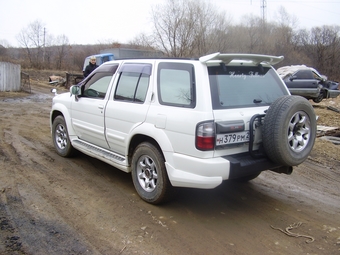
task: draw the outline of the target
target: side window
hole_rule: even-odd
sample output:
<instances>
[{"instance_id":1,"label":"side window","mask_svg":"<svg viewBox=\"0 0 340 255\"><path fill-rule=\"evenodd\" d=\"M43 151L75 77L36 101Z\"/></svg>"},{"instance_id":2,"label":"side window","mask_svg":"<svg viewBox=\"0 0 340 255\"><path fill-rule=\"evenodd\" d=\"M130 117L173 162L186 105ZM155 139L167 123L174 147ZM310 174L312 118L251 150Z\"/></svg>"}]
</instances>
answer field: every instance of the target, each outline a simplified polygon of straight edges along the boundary
<instances>
[{"instance_id":1,"label":"side window","mask_svg":"<svg viewBox=\"0 0 340 255\"><path fill-rule=\"evenodd\" d=\"M106 73L98 72L93 75L88 81L83 88L83 91L82 96L85 97L104 99L107 92L108 87L112 77L112 73Z\"/></svg>"},{"instance_id":2,"label":"side window","mask_svg":"<svg viewBox=\"0 0 340 255\"><path fill-rule=\"evenodd\" d=\"M158 84L158 94L159 102L164 105L193 108L195 107L195 89L194 68L192 64L178 63L168 63L164 62L159 64L157 86Z\"/></svg>"},{"instance_id":3,"label":"side window","mask_svg":"<svg viewBox=\"0 0 340 255\"><path fill-rule=\"evenodd\" d=\"M313 76L314 79L322 81L322 77L321 77L317 74L314 72L312 72Z\"/></svg>"},{"instance_id":4,"label":"side window","mask_svg":"<svg viewBox=\"0 0 340 255\"><path fill-rule=\"evenodd\" d=\"M119 70L120 74L118 83L115 92L114 99L119 100L131 102L136 102L143 103L145 100L148 88L151 71L151 64L126 64Z\"/></svg>"},{"instance_id":5,"label":"side window","mask_svg":"<svg viewBox=\"0 0 340 255\"><path fill-rule=\"evenodd\" d=\"M294 75L298 78L296 79L313 79L313 75L311 71L309 70L301 70L299 71Z\"/></svg>"}]
</instances>

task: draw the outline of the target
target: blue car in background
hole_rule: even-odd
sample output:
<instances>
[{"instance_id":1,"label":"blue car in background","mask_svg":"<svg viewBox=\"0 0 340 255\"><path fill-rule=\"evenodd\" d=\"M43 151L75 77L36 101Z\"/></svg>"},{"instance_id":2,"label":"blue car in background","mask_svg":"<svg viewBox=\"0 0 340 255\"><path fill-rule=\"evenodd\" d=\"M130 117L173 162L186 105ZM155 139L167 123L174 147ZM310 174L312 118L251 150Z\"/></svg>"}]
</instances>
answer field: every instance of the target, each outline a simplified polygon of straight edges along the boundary
<instances>
[{"instance_id":1,"label":"blue car in background","mask_svg":"<svg viewBox=\"0 0 340 255\"><path fill-rule=\"evenodd\" d=\"M99 66L105 62L110 61L115 59L114 56L114 54L110 53L104 53L102 54L98 54L89 56L85 58L83 68L83 72L84 72L87 65L89 64L90 60L91 57L94 56L96 57L96 64Z\"/></svg>"}]
</instances>

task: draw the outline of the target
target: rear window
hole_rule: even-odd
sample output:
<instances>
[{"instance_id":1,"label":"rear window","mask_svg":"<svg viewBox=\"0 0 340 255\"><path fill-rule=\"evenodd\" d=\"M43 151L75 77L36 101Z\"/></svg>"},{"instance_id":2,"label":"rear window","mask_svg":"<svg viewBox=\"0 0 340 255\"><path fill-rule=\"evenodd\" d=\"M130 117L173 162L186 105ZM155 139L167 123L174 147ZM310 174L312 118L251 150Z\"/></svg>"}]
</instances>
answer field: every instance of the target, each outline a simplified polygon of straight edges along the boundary
<instances>
[{"instance_id":1,"label":"rear window","mask_svg":"<svg viewBox=\"0 0 340 255\"><path fill-rule=\"evenodd\" d=\"M143 103L145 100L149 84L149 81L152 68L151 64L137 63L127 63L122 66L119 70L120 74L119 80L115 92L114 99L123 101L139 103Z\"/></svg>"},{"instance_id":2,"label":"rear window","mask_svg":"<svg viewBox=\"0 0 340 255\"><path fill-rule=\"evenodd\" d=\"M272 68L260 66L226 66L222 65L218 66L209 67L209 76L212 99L214 109L237 108L269 105L279 97L289 94L278 76Z\"/></svg>"}]
</instances>

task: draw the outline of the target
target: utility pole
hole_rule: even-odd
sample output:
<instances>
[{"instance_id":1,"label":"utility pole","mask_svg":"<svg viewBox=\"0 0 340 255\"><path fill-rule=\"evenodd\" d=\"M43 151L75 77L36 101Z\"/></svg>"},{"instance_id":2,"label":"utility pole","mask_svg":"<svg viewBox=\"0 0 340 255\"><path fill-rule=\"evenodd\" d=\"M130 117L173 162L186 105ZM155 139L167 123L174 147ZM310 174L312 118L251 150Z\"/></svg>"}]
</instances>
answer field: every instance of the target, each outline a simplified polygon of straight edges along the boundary
<instances>
[{"instance_id":1,"label":"utility pole","mask_svg":"<svg viewBox=\"0 0 340 255\"><path fill-rule=\"evenodd\" d=\"M45 41L46 33L46 29L44 26L44 30L43 43L43 64L45 61Z\"/></svg>"},{"instance_id":2,"label":"utility pole","mask_svg":"<svg viewBox=\"0 0 340 255\"><path fill-rule=\"evenodd\" d=\"M262 14L262 21L264 25L266 21L266 12L267 2L266 0L262 0L262 6L261 4Z\"/></svg>"}]
</instances>

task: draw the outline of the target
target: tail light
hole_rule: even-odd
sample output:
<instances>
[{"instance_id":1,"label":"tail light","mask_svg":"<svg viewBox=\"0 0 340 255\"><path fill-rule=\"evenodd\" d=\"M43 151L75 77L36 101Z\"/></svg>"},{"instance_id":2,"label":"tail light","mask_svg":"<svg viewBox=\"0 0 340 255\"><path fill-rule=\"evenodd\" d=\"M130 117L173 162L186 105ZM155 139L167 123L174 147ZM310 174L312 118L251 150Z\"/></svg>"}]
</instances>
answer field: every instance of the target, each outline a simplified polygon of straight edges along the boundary
<instances>
[{"instance_id":1,"label":"tail light","mask_svg":"<svg viewBox=\"0 0 340 255\"><path fill-rule=\"evenodd\" d=\"M202 122L204 123L199 123L196 128L196 148L199 150L212 150L214 149L215 141L215 131L214 122Z\"/></svg>"}]
</instances>

